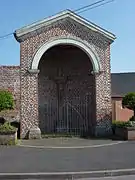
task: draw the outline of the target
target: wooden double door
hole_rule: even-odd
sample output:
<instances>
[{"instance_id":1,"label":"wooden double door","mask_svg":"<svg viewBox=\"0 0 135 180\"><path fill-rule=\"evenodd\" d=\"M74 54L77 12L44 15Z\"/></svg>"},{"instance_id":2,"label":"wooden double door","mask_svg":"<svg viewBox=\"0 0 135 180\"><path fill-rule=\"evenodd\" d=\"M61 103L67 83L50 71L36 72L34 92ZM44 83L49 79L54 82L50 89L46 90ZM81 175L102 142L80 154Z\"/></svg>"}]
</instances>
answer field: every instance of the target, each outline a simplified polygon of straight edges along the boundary
<instances>
[{"instance_id":1,"label":"wooden double door","mask_svg":"<svg viewBox=\"0 0 135 180\"><path fill-rule=\"evenodd\" d=\"M46 59L42 65L40 65L41 70L39 76L39 111L40 127L43 133L66 133L76 135L80 135L85 132L88 132L91 127L93 107L93 85L94 81L92 76L89 73L91 66L88 58L84 59L84 61L80 58L76 59L67 57L67 59L64 55L64 60L55 57L54 61L52 57Z\"/></svg>"}]
</instances>

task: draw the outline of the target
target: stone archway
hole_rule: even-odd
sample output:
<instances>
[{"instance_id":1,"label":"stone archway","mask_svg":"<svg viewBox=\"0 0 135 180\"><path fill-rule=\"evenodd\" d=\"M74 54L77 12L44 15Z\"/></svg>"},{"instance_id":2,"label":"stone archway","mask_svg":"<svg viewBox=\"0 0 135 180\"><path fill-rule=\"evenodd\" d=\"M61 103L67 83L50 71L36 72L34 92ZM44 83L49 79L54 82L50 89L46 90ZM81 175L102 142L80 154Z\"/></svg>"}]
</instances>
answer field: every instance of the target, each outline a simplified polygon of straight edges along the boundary
<instances>
[{"instance_id":1,"label":"stone archway","mask_svg":"<svg viewBox=\"0 0 135 180\"><path fill-rule=\"evenodd\" d=\"M44 65L40 63L44 56L49 50L59 46L68 47L73 47L81 51L84 56L85 61L87 58L87 66L84 60L80 59L82 63L81 66L87 77L81 79L80 75L79 83L83 83L87 82L87 85L85 85L87 89L83 98L80 102L76 99L81 97L80 93L78 90L79 95L73 99L67 102L67 98L64 100L63 105L64 107L57 105L59 104L58 95L56 95L57 88L58 84L63 86L70 86L69 83L73 82L75 83L73 79L67 82L66 81L68 80L62 79L66 82L58 82L63 80L58 79L56 84L56 78L58 77L48 80L44 80L45 83L44 93L42 87L38 88L38 106L40 106L39 111L39 126L43 133L48 132L48 133L60 131L55 129L62 129L61 132L71 133L71 128L73 133L74 134L78 134L83 131L83 133L87 131L88 134L93 133L96 122L96 112L95 94L96 94L95 90L95 86L94 73L99 73L101 70L100 60L96 50L91 47L86 43L84 44L81 39L68 38L56 38L46 43L41 46L35 54L31 66L30 72L39 71L38 77L39 86L41 86L40 79L41 79L40 72L43 67L46 66L46 72L48 68L49 70L48 64ZM67 117L69 112L72 108L72 114L76 111L75 119L71 118L67 118ZM48 99L47 94L50 98L50 94L53 95L48 91L53 91L51 90L56 89L52 92L55 92L54 99L56 100L51 100L52 98ZM86 107L83 111L87 111L87 115L81 112L82 110L77 110L77 108L81 109L85 102ZM79 84L76 84L76 88L72 88L72 95L74 90L77 91L77 87L80 90ZM55 64L56 59L54 53L53 54L54 58L53 63ZM69 96L68 87L65 89L68 91L65 96ZM39 97L41 93L45 95L40 97ZM76 107L75 100L77 105L80 107ZM71 122L67 123L67 119ZM59 76L56 73L55 76ZM69 77L69 74L65 75ZM71 92L69 98L71 98ZM78 70L77 74L79 72L79 68ZM74 122L76 118L76 123ZM68 124L66 126L65 128L65 124ZM71 108L70 106L74 106ZM49 107L52 106L52 108ZM64 113L61 112L64 111ZM77 65L77 60L76 63ZM51 111L56 111L54 112ZM42 86L43 87L43 83Z\"/></svg>"},{"instance_id":2,"label":"stone archway","mask_svg":"<svg viewBox=\"0 0 135 180\"><path fill-rule=\"evenodd\" d=\"M66 44L59 44L47 50L42 56L39 62L38 69L39 69L38 80L38 92L39 114L39 126L43 134L44 133L57 133L79 135L89 135L93 133L93 128L96 122L95 86L95 80L94 75L91 74L94 68L93 67L92 60L88 57L86 53L79 48L75 46Z\"/></svg>"},{"instance_id":3,"label":"stone archway","mask_svg":"<svg viewBox=\"0 0 135 180\"><path fill-rule=\"evenodd\" d=\"M86 42L84 43L81 39L77 38L76 39L72 38L66 38L62 37L64 38L54 38L53 40L46 43L41 46L35 54L32 62L31 69L36 70L38 69L38 65L41 58L44 53L49 49L54 46L59 45L72 45L77 47L81 49L86 53L91 61L91 62L93 66L93 72L98 73L101 69L100 59L95 49Z\"/></svg>"},{"instance_id":4,"label":"stone archway","mask_svg":"<svg viewBox=\"0 0 135 180\"><path fill-rule=\"evenodd\" d=\"M67 45L74 46L80 49L88 56L93 68L93 71L89 72L94 77L95 81L95 104L96 109L95 116L94 133L96 136L107 135L111 133L111 87L110 64L110 44L115 40L115 35L92 23L79 16L71 11L67 10L56 15L43 20L32 24L18 30L14 33L16 39L20 42L21 52L20 69L21 91L20 97L21 97L20 119L21 123L21 138L24 138L32 127L39 126L38 101L38 75L39 71L38 66L40 62L41 58L47 50L56 46L57 45Z\"/></svg>"}]
</instances>

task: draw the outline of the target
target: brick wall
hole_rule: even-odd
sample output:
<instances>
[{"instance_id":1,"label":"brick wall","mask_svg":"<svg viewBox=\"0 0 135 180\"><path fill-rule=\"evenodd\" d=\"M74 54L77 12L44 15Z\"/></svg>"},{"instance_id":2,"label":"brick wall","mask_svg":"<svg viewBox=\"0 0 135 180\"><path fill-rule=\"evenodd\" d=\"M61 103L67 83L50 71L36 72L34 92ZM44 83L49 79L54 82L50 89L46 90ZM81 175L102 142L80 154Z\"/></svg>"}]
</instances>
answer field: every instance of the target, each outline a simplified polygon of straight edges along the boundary
<instances>
[{"instance_id":1,"label":"brick wall","mask_svg":"<svg viewBox=\"0 0 135 180\"><path fill-rule=\"evenodd\" d=\"M4 89L9 90L13 93L16 104L16 105L15 109L17 118L19 118L20 100L20 67L18 66L0 66L0 89ZM112 119L115 120L127 121L133 114L133 111L130 110L125 108L122 108L122 98L114 98L113 96L112 101Z\"/></svg>"},{"instance_id":2,"label":"brick wall","mask_svg":"<svg viewBox=\"0 0 135 180\"><path fill-rule=\"evenodd\" d=\"M15 110L17 111L17 116L19 117L20 99L20 67L18 66L0 66L0 89L4 89L9 90L13 93L16 104ZM133 111L130 110L125 108L122 108L122 98L118 98L113 97L112 100L112 119L115 120L127 121L133 114Z\"/></svg>"},{"instance_id":3,"label":"brick wall","mask_svg":"<svg viewBox=\"0 0 135 180\"><path fill-rule=\"evenodd\" d=\"M20 101L20 67L18 66L0 66L0 89L9 90L11 91L14 97L15 103L15 109L14 111L15 117L16 115L18 119L19 117Z\"/></svg>"}]
</instances>

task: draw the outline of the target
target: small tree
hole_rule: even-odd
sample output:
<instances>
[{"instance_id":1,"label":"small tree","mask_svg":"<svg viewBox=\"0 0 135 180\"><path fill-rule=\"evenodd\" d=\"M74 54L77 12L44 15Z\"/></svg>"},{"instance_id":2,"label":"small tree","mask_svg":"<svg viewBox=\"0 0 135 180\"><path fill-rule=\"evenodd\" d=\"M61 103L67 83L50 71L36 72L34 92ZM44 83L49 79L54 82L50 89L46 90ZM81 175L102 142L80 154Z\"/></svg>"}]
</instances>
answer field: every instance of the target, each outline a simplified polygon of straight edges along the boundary
<instances>
[{"instance_id":1,"label":"small tree","mask_svg":"<svg viewBox=\"0 0 135 180\"><path fill-rule=\"evenodd\" d=\"M14 105L14 101L12 93L8 91L4 90L0 90L0 111L4 110L13 109Z\"/></svg>"},{"instance_id":2,"label":"small tree","mask_svg":"<svg viewBox=\"0 0 135 180\"><path fill-rule=\"evenodd\" d=\"M122 106L134 111L134 120L135 118L135 92L131 93L129 93L123 97L122 104Z\"/></svg>"}]
</instances>

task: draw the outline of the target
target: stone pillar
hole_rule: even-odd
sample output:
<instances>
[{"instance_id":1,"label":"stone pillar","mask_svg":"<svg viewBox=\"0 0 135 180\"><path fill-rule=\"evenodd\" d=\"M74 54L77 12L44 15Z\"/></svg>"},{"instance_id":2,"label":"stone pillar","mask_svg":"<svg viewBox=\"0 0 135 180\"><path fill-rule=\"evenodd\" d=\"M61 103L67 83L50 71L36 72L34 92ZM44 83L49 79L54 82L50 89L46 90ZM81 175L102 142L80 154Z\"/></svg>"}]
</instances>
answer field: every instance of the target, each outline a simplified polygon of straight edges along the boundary
<instances>
[{"instance_id":1,"label":"stone pillar","mask_svg":"<svg viewBox=\"0 0 135 180\"><path fill-rule=\"evenodd\" d=\"M104 50L104 54L103 58L101 58L102 69L99 73L95 74L95 80L96 104L96 122L95 135L98 136L110 136L112 133L111 123L112 121L112 110L111 93L111 81L110 64L110 48L109 45L105 51Z\"/></svg>"},{"instance_id":2,"label":"stone pillar","mask_svg":"<svg viewBox=\"0 0 135 180\"><path fill-rule=\"evenodd\" d=\"M112 119L112 112L111 95L111 84L106 84L104 79L104 75L103 74L101 75L96 75L95 79L96 81L96 122L95 135L98 136L110 136L112 133L111 123Z\"/></svg>"},{"instance_id":3,"label":"stone pillar","mask_svg":"<svg viewBox=\"0 0 135 180\"><path fill-rule=\"evenodd\" d=\"M38 72L40 71L36 70L30 70L21 73L21 138L28 138L29 133L32 129L32 136L35 138L39 138L39 133L38 125L39 127L38 112ZM33 129L35 130L35 134L35 135L34 136L33 132L34 134ZM36 133L36 130L35 129L38 129ZM37 133L38 133L37 136L36 134Z\"/></svg>"}]
</instances>

